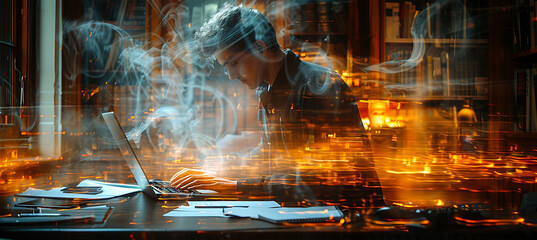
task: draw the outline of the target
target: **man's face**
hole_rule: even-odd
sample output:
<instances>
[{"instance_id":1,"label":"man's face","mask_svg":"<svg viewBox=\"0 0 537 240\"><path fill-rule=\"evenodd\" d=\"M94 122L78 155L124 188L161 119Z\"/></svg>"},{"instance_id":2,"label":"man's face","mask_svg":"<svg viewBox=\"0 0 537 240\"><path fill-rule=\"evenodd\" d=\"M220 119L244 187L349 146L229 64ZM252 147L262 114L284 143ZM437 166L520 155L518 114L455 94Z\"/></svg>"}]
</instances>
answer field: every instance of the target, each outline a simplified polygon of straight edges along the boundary
<instances>
[{"instance_id":1,"label":"man's face","mask_svg":"<svg viewBox=\"0 0 537 240\"><path fill-rule=\"evenodd\" d=\"M228 74L230 80L238 79L250 89L256 89L260 84L262 80L261 76L259 76L260 68L261 67L260 60L257 55L246 51L235 52L228 49L223 50L219 51L215 54L216 59L222 66L226 67Z\"/></svg>"}]
</instances>

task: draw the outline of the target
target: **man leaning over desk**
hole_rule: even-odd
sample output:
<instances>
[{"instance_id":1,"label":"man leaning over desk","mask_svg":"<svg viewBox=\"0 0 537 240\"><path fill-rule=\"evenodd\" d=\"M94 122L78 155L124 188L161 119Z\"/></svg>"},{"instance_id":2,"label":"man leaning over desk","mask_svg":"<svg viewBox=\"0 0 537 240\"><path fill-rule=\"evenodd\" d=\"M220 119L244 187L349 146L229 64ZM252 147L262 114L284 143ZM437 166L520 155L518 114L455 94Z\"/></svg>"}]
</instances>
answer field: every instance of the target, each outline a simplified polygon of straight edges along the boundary
<instances>
[{"instance_id":1,"label":"man leaning over desk","mask_svg":"<svg viewBox=\"0 0 537 240\"><path fill-rule=\"evenodd\" d=\"M251 179L242 179L235 181L214 176L202 170L184 169L176 173L170 180L172 186L182 189L212 189L221 192L241 192L249 195L268 194L274 196L277 201L304 202L315 204L321 201L334 201L354 206L378 206L384 204L380 185L371 155L371 148L360 117L356 102L349 88L337 73L327 68L299 60L298 56L290 50L282 50L278 44L273 26L261 13L254 9L226 4L196 32L197 50L202 57L214 56L219 63L226 68L230 80L238 79L250 89L255 90L259 98L259 120L262 142L257 155L268 160L269 175Z\"/></svg>"}]
</instances>

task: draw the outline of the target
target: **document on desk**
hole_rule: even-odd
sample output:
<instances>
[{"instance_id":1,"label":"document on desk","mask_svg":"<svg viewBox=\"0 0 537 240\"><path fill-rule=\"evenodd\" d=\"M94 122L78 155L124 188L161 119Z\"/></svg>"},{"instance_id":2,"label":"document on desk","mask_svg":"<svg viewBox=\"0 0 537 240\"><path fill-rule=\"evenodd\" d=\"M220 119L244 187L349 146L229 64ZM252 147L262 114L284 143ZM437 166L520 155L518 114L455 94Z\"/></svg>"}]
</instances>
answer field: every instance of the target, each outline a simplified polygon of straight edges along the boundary
<instances>
[{"instance_id":1,"label":"document on desk","mask_svg":"<svg viewBox=\"0 0 537 240\"><path fill-rule=\"evenodd\" d=\"M211 207L219 207L223 208L230 207L264 207L268 208L281 207L281 205L274 201L190 201L187 203L191 206L200 207L198 208Z\"/></svg>"},{"instance_id":2,"label":"document on desk","mask_svg":"<svg viewBox=\"0 0 537 240\"><path fill-rule=\"evenodd\" d=\"M78 184L78 187L97 186L102 186L102 192L97 194L66 193L61 191L62 188L56 188L48 190L44 190L32 188L28 188L25 192L15 194L16 196L27 197L57 198L72 198L93 200L102 199L106 199L120 196L141 191L139 187L135 185L112 183L103 182L91 180L84 180Z\"/></svg>"},{"instance_id":3,"label":"document on desk","mask_svg":"<svg viewBox=\"0 0 537 240\"><path fill-rule=\"evenodd\" d=\"M259 213L264 211L268 208L262 207L251 207L247 208L224 208L223 213L225 216L232 217L246 218L257 219L259 218ZM273 209L278 209L276 208L270 208Z\"/></svg>"},{"instance_id":4,"label":"document on desk","mask_svg":"<svg viewBox=\"0 0 537 240\"><path fill-rule=\"evenodd\" d=\"M223 208L197 208L193 206L180 206L180 207L169 212L163 215L163 216L168 217L227 217L229 216L225 216L223 212Z\"/></svg>"},{"instance_id":5,"label":"document on desk","mask_svg":"<svg viewBox=\"0 0 537 240\"><path fill-rule=\"evenodd\" d=\"M228 217L233 216L237 217L238 215L229 214L229 215L224 214L225 211L229 212L233 209L237 209L236 213L239 214L240 210L240 217L257 217L258 208L266 209L267 208L277 208L281 207L277 202L273 201L189 201L189 206L181 206L163 215L169 217Z\"/></svg>"}]
</instances>

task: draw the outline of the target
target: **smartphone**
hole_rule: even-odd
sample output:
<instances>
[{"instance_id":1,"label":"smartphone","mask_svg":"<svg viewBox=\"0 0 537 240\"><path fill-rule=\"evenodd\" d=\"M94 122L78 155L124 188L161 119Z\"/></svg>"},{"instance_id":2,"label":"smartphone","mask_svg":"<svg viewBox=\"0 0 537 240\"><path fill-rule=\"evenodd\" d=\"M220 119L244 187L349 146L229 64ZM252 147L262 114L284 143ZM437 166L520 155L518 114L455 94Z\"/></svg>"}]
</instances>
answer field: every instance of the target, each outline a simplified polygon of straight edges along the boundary
<instances>
[{"instance_id":1,"label":"smartphone","mask_svg":"<svg viewBox=\"0 0 537 240\"><path fill-rule=\"evenodd\" d=\"M100 186L88 186L84 187L65 187L60 190L64 193L89 194L98 194L103 192L102 187Z\"/></svg>"}]
</instances>

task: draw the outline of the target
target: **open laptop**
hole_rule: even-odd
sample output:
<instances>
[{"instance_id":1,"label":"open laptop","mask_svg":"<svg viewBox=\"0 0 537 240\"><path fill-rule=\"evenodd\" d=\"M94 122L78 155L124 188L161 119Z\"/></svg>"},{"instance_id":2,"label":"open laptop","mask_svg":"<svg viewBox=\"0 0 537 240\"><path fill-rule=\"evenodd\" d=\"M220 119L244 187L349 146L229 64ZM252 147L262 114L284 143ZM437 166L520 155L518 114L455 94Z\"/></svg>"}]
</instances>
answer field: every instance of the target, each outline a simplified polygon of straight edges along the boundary
<instances>
[{"instance_id":1,"label":"open laptop","mask_svg":"<svg viewBox=\"0 0 537 240\"><path fill-rule=\"evenodd\" d=\"M167 181L149 181L141 165L139 160L119 123L118 119L113 112L101 113L104 119L111 132L113 137L117 143L123 156L127 163L137 183L144 194L146 194L155 199L161 200L182 199L188 199L192 197L208 197L217 195L217 192L206 190L179 190L171 187Z\"/></svg>"}]
</instances>

